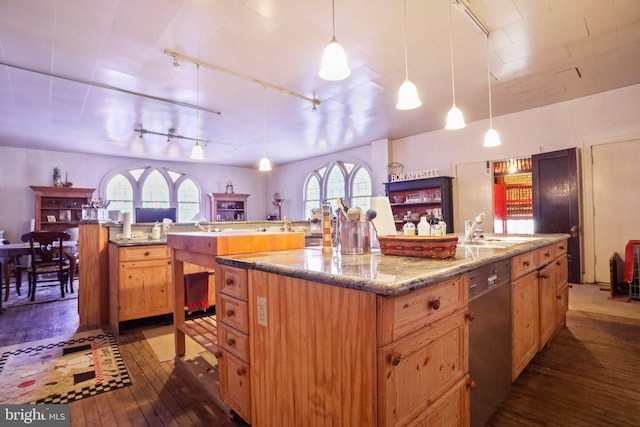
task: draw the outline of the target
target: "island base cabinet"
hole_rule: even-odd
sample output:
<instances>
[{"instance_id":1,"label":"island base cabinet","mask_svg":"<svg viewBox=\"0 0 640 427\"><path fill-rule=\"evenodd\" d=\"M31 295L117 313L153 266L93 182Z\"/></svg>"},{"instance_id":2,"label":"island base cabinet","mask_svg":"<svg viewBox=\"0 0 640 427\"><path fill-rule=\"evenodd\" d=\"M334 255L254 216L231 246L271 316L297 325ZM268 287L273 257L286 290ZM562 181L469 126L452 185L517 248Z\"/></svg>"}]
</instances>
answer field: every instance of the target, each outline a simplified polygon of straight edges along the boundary
<instances>
[{"instance_id":1,"label":"island base cabinet","mask_svg":"<svg viewBox=\"0 0 640 427\"><path fill-rule=\"evenodd\" d=\"M220 394L223 401L245 421L250 424L251 422L251 414L250 401L251 403L250 374L249 365L243 362L226 351L223 350L218 360L220 388Z\"/></svg>"},{"instance_id":2,"label":"island base cabinet","mask_svg":"<svg viewBox=\"0 0 640 427\"><path fill-rule=\"evenodd\" d=\"M468 374L468 321L464 311L460 311L434 324L383 347L378 350L378 426L404 426L424 412L433 404L437 402L449 408L449 404L437 400ZM456 419L462 419L465 415L459 412L454 415ZM454 394L449 398L454 401L459 400L459 396ZM464 409L453 402L451 408ZM442 409L448 411L454 409Z\"/></svg>"},{"instance_id":3,"label":"island base cabinet","mask_svg":"<svg viewBox=\"0 0 640 427\"><path fill-rule=\"evenodd\" d=\"M466 376L450 389L424 412L414 419L408 422L407 427L458 427L470 425L470 390L469 377Z\"/></svg>"},{"instance_id":4,"label":"island base cabinet","mask_svg":"<svg viewBox=\"0 0 640 427\"><path fill-rule=\"evenodd\" d=\"M514 381L526 366L533 358L538 350L539 337L538 316L539 307L538 309L539 300L537 271L534 271L512 283L512 380Z\"/></svg>"}]
</instances>

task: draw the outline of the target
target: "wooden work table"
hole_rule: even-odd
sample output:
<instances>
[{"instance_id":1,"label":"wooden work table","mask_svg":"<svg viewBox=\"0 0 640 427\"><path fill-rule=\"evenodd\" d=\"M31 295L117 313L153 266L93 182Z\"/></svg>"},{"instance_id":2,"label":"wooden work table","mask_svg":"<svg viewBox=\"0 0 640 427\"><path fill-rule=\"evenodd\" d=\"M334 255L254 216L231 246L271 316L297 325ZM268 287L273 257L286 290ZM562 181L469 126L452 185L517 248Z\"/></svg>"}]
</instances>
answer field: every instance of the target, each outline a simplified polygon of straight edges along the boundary
<instances>
[{"instance_id":1,"label":"wooden work table","mask_svg":"<svg viewBox=\"0 0 640 427\"><path fill-rule=\"evenodd\" d=\"M524 274L566 254L566 234L532 236L523 243L484 245L459 245L454 259L436 260L381 255L378 251L368 255L342 255L338 253L324 253L318 248L287 249L285 244L260 251L258 246L222 253L235 246L222 244L220 238L203 233L168 237L174 260L174 296L178 302L184 299L183 276L180 263L187 262L216 268L217 321L186 326L183 318L176 321L176 355L184 355L184 333L194 337L217 356L219 364L220 393L225 403L245 421L255 426L284 425L430 425L444 418L456 425L467 425L469 421L468 328L468 272L489 263L510 258L515 272ZM197 331L215 336L215 344L199 338Z\"/></svg>"}]
</instances>

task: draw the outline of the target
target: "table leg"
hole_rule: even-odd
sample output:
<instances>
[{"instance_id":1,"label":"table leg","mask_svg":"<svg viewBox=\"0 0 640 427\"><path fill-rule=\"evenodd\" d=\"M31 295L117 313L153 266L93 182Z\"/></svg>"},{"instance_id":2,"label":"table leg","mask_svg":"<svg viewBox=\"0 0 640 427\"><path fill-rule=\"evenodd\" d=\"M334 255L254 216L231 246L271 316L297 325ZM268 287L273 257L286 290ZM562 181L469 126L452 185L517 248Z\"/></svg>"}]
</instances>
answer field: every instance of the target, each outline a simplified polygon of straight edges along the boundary
<instances>
[{"instance_id":1,"label":"table leg","mask_svg":"<svg viewBox=\"0 0 640 427\"><path fill-rule=\"evenodd\" d=\"M8 257L3 260L3 270L5 286L5 292L4 301L7 301L9 297L10 287L10 267L13 261L14 257Z\"/></svg>"}]
</instances>

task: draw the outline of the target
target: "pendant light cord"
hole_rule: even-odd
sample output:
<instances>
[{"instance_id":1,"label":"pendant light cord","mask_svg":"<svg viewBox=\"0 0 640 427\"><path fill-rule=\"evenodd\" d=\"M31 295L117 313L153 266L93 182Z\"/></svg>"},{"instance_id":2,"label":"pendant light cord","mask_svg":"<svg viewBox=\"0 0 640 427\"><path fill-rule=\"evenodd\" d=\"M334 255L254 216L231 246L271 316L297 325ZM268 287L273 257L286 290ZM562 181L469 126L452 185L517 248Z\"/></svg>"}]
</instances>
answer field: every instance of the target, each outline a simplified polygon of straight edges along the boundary
<instances>
[{"instance_id":1,"label":"pendant light cord","mask_svg":"<svg viewBox=\"0 0 640 427\"><path fill-rule=\"evenodd\" d=\"M335 0L332 0L332 30L333 40L335 40Z\"/></svg>"},{"instance_id":2,"label":"pendant light cord","mask_svg":"<svg viewBox=\"0 0 640 427\"><path fill-rule=\"evenodd\" d=\"M487 76L489 92L489 109L490 117L489 115L490 123L490 129L492 129L492 98L491 81L490 66L489 43L489 36L487 33L486 38L486 48L487 70Z\"/></svg>"},{"instance_id":3,"label":"pendant light cord","mask_svg":"<svg viewBox=\"0 0 640 427\"><path fill-rule=\"evenodd\" d=\"M263 158L266 158L266 90L266 86L263 86Z\"/></svg>"},{"instance_id":4,"label":"pendant light cord","mask_svg":"<svg viewBox=\"0 0 640 427\"><path fill-rule=\"evenodd\" d=\"M199 69L200 65L196 63L196 79L197 83L196 88L196 128L197 126L196 133L196 144L199 144L199 109L198 111L199 105Z\"/></svg>"},{"instance_id":5,"label":"pendant light cord","mask_svg":"<svg viewBox=\"0 0 640 427\"><path fill-rule=\"evenodd\" d=\"M454 51L453 32L453 22L452 17L451 4L452 0L447 0L449 5L450 35L450 51L451 67L452 85L453 103L455 106L455 87L454 66L454 56L453 49Z\"/></svg>"},{"instance_id":6,"label":"pendant light cord","mask_svg":"<svg viewBox=\"0 0 640 427\"><path fill-rule=\"evenodd\" d=\"M408 80L408 57L407 38L407 23L406 4L406 0L404 0L404 39L405 61L405 80Z\"/></svg>"}]
</instances>

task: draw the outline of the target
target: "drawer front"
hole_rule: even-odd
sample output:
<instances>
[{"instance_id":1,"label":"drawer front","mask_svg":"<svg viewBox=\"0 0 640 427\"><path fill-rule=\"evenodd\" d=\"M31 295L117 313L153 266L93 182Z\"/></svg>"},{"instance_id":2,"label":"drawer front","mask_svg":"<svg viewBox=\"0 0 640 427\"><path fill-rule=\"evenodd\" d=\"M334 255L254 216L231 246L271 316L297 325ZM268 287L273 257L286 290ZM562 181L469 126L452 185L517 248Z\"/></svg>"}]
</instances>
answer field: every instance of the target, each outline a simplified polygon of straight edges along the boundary
<instances>
[{"instance_id":1,"label":"drawer front","mask_svg":"<svg viewBox=\"0 0 640 427\"><path fill-rule=\"evenodd\" d=\"M403 426L423 412L435 401L468 374L468 321L465 315L466 311L462 310L438 323L408 336L378 350L378 396L379 426Z\"/></svg>"},{"instance_id":2,"label":"drawer front","mask_svg":"<svg viewBox=\"0 0 640 427\"><path fill-rule=\"evenodd\" d=\"M165 245L155 245L151 246L119 247L119 261L136 261L154 259L170 259L171 255L170 248Z\"/></svg>"},{"instance_id":3,"label":"drawer front","mask_svg":"<svg viewBox=\"0 0 640 427\"><path fill-rule=\"evenodd\" d=\"M444 395L431 405L424 414L411 421L406 427L416 427L451 426L468 426L470 422L469 416L470 394L469 376L467 376L462 379Z\"/></svg>"},{"instance_id":4,"label":"drawer front","mask_svg":"<svg viewBox=\"0 0 640 427\"><path fill-rule=\"evenodd\" d=\"M467 305L468 295L468 275L464 274L403 296L393 297L378 297L377 303L378 317L377 325L378 335L378 345L384 345L435 322L461 309Z\"/></svg>"},{"instance_id":5,"label":"drawer front","mask_svg":"<svg viewBox=\"0 0 640 427\"><path fill-rule=\"evenodd\" d=\"M544 266L548 264L553 261L556 257L556 245L549 245L538 249L538 266Z\"/></svg>"},{"instance_id":6,"label":"drawer front","mask_svg":"<svg viewBox=\"0 0 640 427\"><path fill-rule=\"evenodd\" d=\"M247 270L243 269L225 266L221 266L218 270L219 270L216 275L216 284L219 292L225 294L233 296L244 301L248 301L248 279Z\"/></svg>"},{"instance_id":7,"label":"drawer front","mask_svg":"<svg viewBox=\"0 0 640 427\"><path fill-rule=\"evenodd\" d=\"M250 376L249 365L236 358L231 354L223 350L222 355L218 360L219 366L220 395L224 402L231 408L245 421L250 424L251 420L250 415L251 411L250 390Z\"/></svg>"},{"instance_id":8,"label":"drawer front","mask_svg":"<svg viewBox=\"0 0 640 427\"><path fill-rule=\"evenodd\" d=\"M554 245L555 249L556 257L567 253L568 245L568 241L566 240L562 240L564 241L559 242Z\"/></svg>"},{"instance_id":9,"label":"drawer front","mask_svg":"<svg viewBox=\"0 0 640 427\"><path fill-rule=\"evenodd\" d=\"M242 301L224 294L219 294L218 305L216 312L221 322L236 329L248 335L249 331L248 325L249 323L248 309L248 305L246 301Z\"/></svg>"},{"instance_id":10,"label":"drawer front","mask_svg":"<svg viewBox=\"0 0 640 427\"><path fill-rule=\"evenodd\" d=\"M538 266L537 256L539 251L533 249L532 251L522 254L513 257L512 262L512 270L511 274L513 280L517 279L527 274L532 271L536 270Z\"/></svg>"},{"instance_id":11,"label":"drawer front","mask_svg":"<svg viewBox=\"0 0 640 427\"><path fill-rule=\"evenodd\" d=\"M565 285L559 289L556 299L556 330L562 328L566 323L566 314L568 310L569 290L569 286L566 282Z\"/></svg>"},{"instance_id":12,"label":"drawer front","mask_svg":"<svg viewBox=\"0 0 640 427\"><path fill-rule=\"evenodd\" d=\"M248 335L239 332L223 323L221 323L218 329L219 345L225 350L234 355L244 362L249 362L249 340Z\"/></svg>"}]
</instances>

